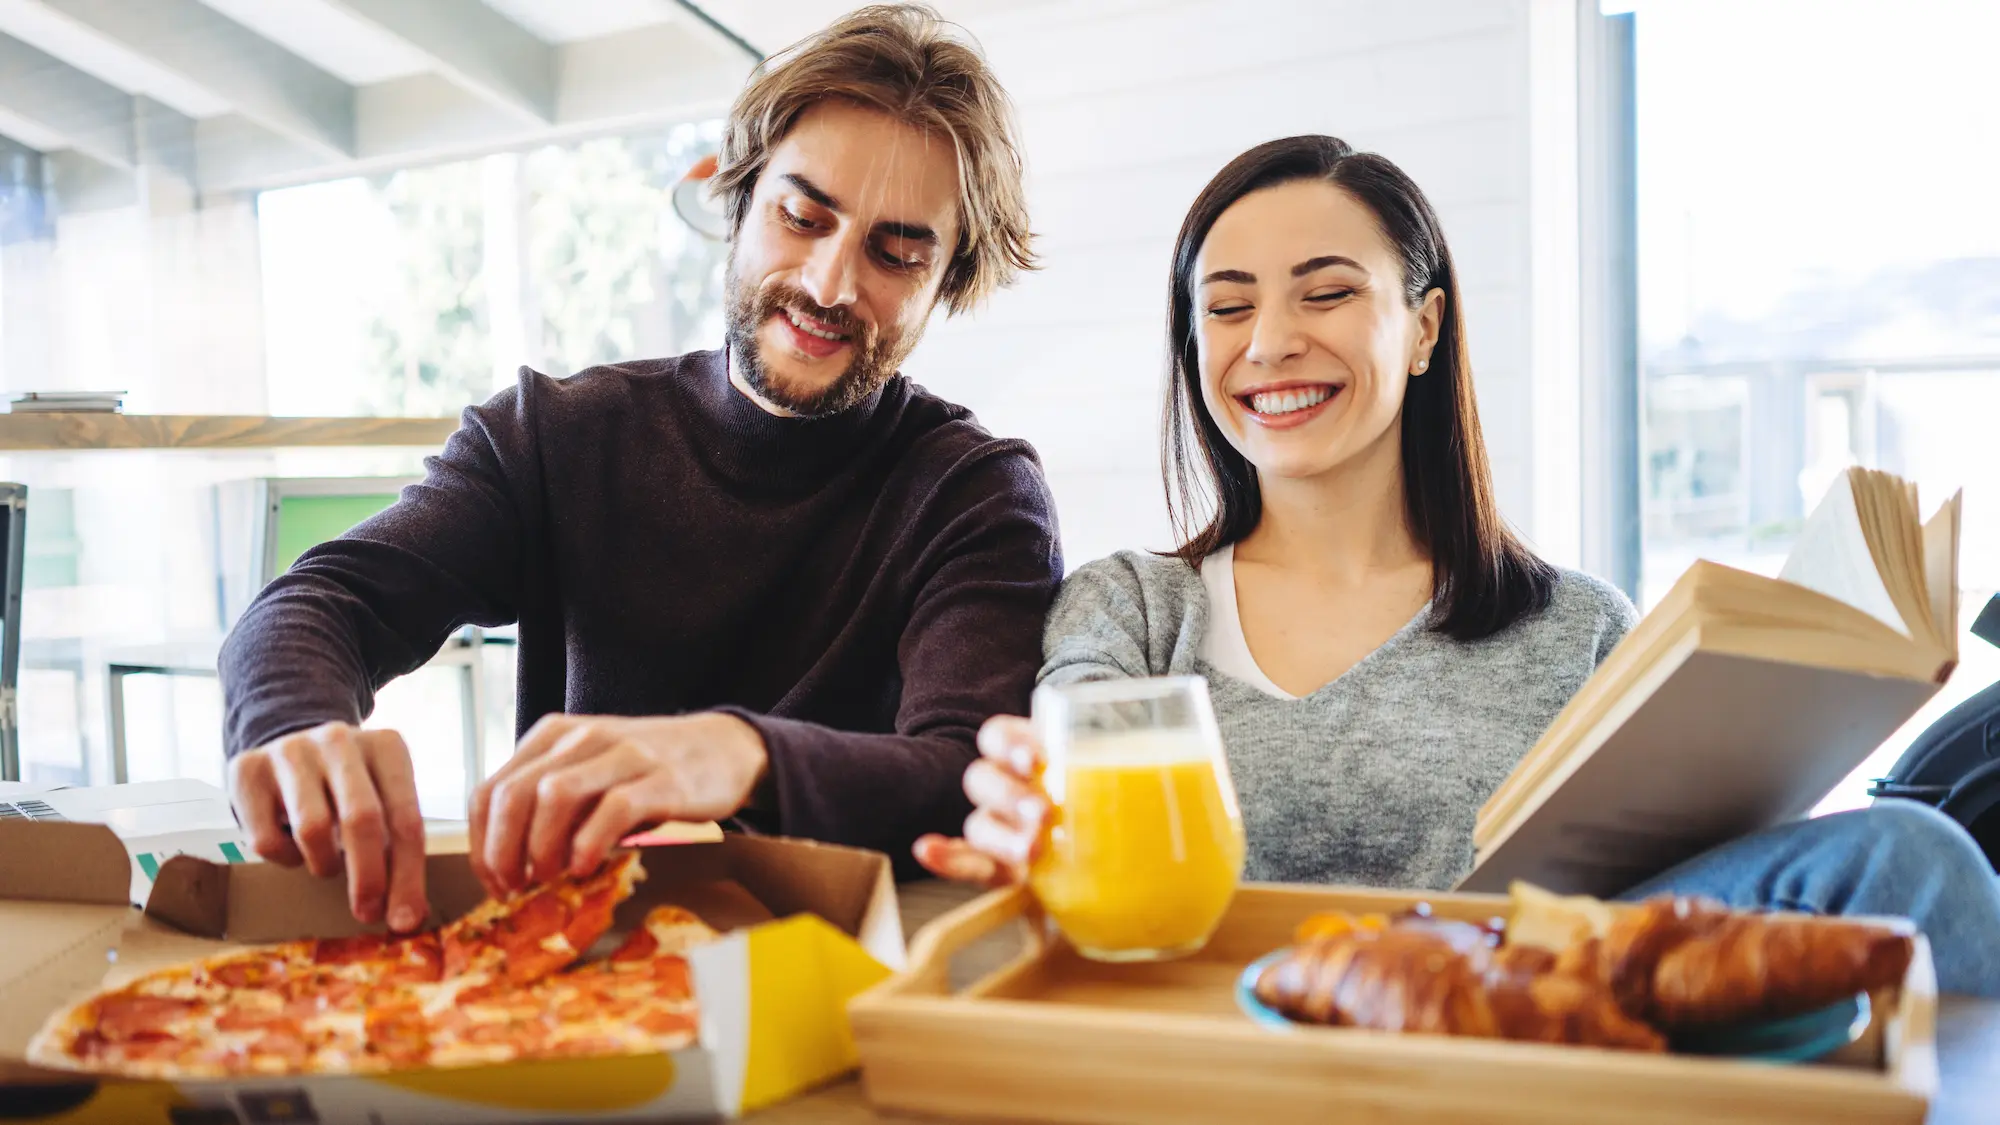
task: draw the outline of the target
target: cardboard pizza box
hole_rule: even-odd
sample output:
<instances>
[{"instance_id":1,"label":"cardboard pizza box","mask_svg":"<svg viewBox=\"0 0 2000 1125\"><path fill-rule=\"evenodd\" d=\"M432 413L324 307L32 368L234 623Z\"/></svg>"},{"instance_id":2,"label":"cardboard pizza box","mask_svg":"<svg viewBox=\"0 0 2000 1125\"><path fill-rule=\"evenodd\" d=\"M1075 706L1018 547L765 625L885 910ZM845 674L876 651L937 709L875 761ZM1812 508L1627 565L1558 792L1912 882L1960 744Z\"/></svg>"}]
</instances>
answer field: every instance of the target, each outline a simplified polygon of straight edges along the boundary
<instances>
[{"instance_id":1,"label":"cardboard pizza box","mask_svg":"<svg viewBox=\"0 0 2000 1125\"><path fill-rule=\"evenodd\" d=\"M801 841L729 834L716 841L672 843L640 849L648 876L617 912L612 931L593 952L609 949L654 906L670 902L691 909L726 936L689 955L701 1023L696 1045L668 1054L558 1060L360 1076L303 1076L179 1082L112 1080L31 1066L23 1060L27 1044L49 1015L97 990L156 968L249 944L363 932L348 912L343 882L272 864L220 864L183 854L162 864L143 912L128 903L130 860L118 837L102 824L0 821L0 1118L12 1121L146 1125L398 1125L521 1122L559 1123L665 1121L736 1116L838 1078L857 1063L845 1001L903 967L904 942L888 859L878 853ZM427 882L433 921L455 919L484 896L461 851L428 855Z\"/></svg>"}]
</instances>

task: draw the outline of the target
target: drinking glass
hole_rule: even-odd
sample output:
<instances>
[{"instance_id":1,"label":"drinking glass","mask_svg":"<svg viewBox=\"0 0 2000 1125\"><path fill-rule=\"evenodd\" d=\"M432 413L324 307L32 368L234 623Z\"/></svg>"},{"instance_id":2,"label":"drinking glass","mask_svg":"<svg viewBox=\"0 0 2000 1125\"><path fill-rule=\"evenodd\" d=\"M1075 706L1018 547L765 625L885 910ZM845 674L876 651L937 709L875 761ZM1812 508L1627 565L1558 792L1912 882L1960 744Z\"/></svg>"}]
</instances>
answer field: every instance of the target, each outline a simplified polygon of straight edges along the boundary
<instances>
[{"instance_id":1,"label":"drinking glass","mask_svg":"<svg viewBox=\"0 0 2000 1125\"><path fill-rule=\"evenodd\" d=\"M1053 809L1043 850L1030 869L1029 886L1064 938L1084 956L1099 961L1159 961L1185 956L1204 946L1225 914L1240 879L1245 849L1241 818L1204 677L1176 676L1079 683L1036 690L1031 716L1047 755L1041 783Z\"/></svg>"}]
</instances>

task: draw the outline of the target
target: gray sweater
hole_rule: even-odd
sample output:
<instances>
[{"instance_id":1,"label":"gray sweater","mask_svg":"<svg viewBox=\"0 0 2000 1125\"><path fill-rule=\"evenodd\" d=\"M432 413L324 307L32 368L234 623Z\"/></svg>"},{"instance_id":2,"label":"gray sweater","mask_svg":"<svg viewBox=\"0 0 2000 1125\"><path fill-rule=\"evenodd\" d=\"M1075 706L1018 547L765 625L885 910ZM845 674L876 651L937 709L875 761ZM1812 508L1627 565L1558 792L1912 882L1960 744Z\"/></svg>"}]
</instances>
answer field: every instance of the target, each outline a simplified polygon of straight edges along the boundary
<instances>
[{"instance_id":1,"label":"gray sweater","mask_svg":"<svg viewBox=\"0 0 2000 1125\"><path fill-rule=\"evenodd\" d=\"M1634 607L1618 589L1582 573L1563 570L1550 606L1493 636L1466 644L1428 630L1430 607L1340 677L1300 700L1277 699L1210 666L1198 656L1209 612L1200 573L1177 558L1125 551L1083 566L1067 579L1045 624L1042 684L1152 675L1200 674L1207 678L1244 819L1248 847L1245 880L1445 889L1471 870L1476 812L1636 619Z\"/></svg>"}]
</instances>

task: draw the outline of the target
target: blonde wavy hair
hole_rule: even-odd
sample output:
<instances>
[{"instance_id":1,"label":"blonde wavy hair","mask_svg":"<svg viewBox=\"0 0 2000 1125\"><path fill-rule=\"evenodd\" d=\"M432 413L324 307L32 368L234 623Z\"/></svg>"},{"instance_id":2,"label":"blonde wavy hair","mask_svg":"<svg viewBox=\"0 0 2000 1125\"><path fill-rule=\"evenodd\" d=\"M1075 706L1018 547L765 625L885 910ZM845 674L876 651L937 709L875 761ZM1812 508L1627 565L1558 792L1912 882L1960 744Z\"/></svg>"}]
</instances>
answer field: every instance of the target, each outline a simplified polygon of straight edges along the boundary
<instances>
[{"instance_id":1,"label":"blonde wavy hair","mask_svg":"<svg viewBox=\"0 0 2000 1125\"><path fill-rule=\"evenodd\" d=\"M773 150L812 106L834 97L881 111L917 129L950 139L958 164L960 234L941 283L940 298L952 314L967 312L1025 270L1036 269L1011 103L975 45L949 35L949 27L932 8L919 4L885 4L862 7L762 63L729 111L711 191L725 204L734 233L747 218L752 194Z\"/></svg>"}]
</instances>

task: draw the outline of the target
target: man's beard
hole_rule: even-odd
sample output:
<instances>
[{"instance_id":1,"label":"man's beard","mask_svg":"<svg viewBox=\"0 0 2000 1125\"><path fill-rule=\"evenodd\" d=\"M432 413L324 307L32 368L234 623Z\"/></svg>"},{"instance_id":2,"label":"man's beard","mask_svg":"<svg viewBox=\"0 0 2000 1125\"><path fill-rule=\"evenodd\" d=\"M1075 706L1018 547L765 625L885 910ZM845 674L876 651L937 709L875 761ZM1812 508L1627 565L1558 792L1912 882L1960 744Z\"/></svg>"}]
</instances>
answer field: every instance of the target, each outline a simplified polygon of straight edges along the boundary
<instances>
[{"instance_id":1,"label":"man's beard","mask_svg":"<svg viewBox=\"0 0 2000 1125\"><path fill-rule=\"evenodd\" d=\"M823 308L798 289L782 284L760 289L740 282L732 268L726 280L728 290L727 333L733 367L745 383L766 401L801 416L823 416L842 412L863 402L893 376L906 350L895 347L901 340L889 340L842 308ZM828 383L817 387L801 387L770 371L760 352L756 333L766 321L786 309L797 311L845 335L852 356L845 370Z\"/></svg>"}]
</instances>

